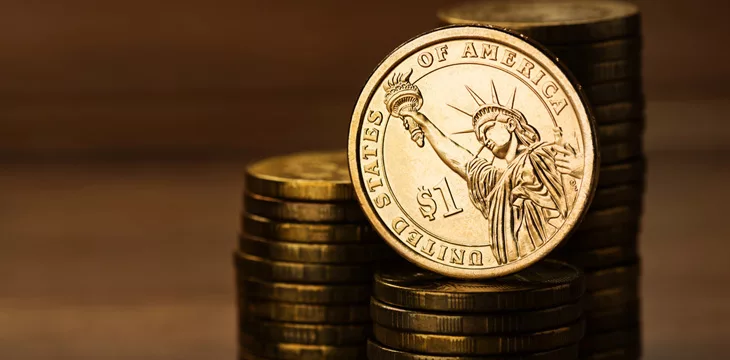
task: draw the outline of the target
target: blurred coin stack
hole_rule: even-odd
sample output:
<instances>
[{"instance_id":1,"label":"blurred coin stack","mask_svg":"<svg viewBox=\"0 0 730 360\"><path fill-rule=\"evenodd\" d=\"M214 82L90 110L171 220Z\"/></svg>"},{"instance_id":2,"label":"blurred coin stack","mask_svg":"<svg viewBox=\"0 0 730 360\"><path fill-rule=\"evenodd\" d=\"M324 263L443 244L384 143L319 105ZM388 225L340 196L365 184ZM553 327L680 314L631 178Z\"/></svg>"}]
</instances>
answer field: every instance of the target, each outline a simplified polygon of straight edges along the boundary
<instances>
[{"instance_id":1,"label":"blurred coin stack","mask_svg":"<svg viewBox=\"0 0 730 360\"><path fill-rule=\"evenodd\" d=\"M601 164L597 191L588 213L576 232L554 256L583 268L586 273L587 292L584 298L587 335L581 344L581 359L634 359L640 356L639 276L640 272L637 244L644 186L645 164L642 143L644 124L644 102L641 73L641 37L639 9L633 4L622 1L581 1L535 2L498 0L470 2L440 11L441 20L451 24L479 23L506 27L522 33L547 47L568 67L584 90L596 120L601 156Z\"/></svg>"},{"instance_id":2,"label":"blurred coin stack","mask_svg":"<svg viewBox=\"0 0 730 360\"><path fill-rule=\"evenodd\" d=\"M349 176L345 151L320 153L306 153L265 159L247 167L245 177L244 209L239 247L234 256L238 291L240 359L365 359L365 341L371 328L368 302L371 296L374 262L394 254L367 224L359 205L355 200Z\"/></svg>"},{"instance_id":3,"label":"blurred coin stack","mask_svg":"<svg viewBox=\"0 0 730 360\"><path fill-rule=\"evenodd\" d=\"M373 320L373 337L368 343L368 359L373 360L443 360L506 359L565 360L578 359L579 352L578 343L584 335L581 298L584 292L584 277L580 270L568 264L553 260L545 260L515 274L499 278L479 281L451 279L404 263L396 262L382 266L375 276L374 292L371 302L371 313Z\"/></svg>"}]
</instances>

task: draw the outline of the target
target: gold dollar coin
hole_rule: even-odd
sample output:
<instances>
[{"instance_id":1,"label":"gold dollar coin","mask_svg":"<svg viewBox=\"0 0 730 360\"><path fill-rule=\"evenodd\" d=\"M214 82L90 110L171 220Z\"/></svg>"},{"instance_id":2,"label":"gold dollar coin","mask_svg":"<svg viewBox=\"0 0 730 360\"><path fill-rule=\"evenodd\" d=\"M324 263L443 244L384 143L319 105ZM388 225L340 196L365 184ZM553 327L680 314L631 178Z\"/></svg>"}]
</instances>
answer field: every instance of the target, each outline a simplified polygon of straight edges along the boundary
<instances>
[{"instance_id":1,"label":"gold dollar coin","mask_svg":"<svg viewBox=\"0 0 730 360\"><path fill-rule=\"evenodd\" d=\"M633 347L614 349L602 352L592 353L585 353L581 355L580 360L633 360L640 359L642 353L640 344L638 344Z\"/></svg>"},{"instance_id":2,"label":"gold dollar coin","mask_svg":"<svg viewBox=\"0 0 730 360\"><path fill-rule=\"evenodd\" d=\"M350 129L348 157L358 199L373 226L402 256L424 268L452 277L483 278L502 276L516 272L540 260L559 244L579 221L586 209L597 179L596 135L584 99L556 61L542 49L509 32L487 27L463 26L435 30L420 36L399 47L384 60L369 79L356 105Z\"/></svg>"},{"instance_id":3,"label":"gold dollar coin","mask_svg":"<svg viewBox=\"0 0 730 360\"><path fill-rule=\"evenodd\" d=\"M600 170L600 175L598 185L599 188L609 187L619 185L639 183L645 183L646 163L643 157L638 158L627 162L602 166Z\"/></svg>"},{"instance_id":4,"label":"gold dollar coin","mask_svg":"<svg viewBox=\"0 0 730 360\"><path fill-rule=\"evenodd\" d=\"M620 286L626 284L633 284L638 283L640 275L640 266L638 262L624 266L620 266L585 272L586 280L586 290L591 291Z\"/></svg>"},{"instance_id":5,"label":"gold dollar coin","mask_svg":"<svg viewBox=\"0 0 730 360\"><path fill-rule=\"evenodd\" d=\"M526 0L490 0L468 2L441 10L438 15L441 20L449 24L472 24L493 25L513 29L545 44L588 43L632 36L640 32L640 20L638 6L624 1L586 1L578 0L555 2L538 2Z\"/></svg>"},{"instance_id":6,"label":"gold dollar coin","mask_svg":"<svg viewBox=\"0 0 730 360\"><path fill-rule=\"evenodd\" d=\"M610 104L625 101L643 100L643 90L640 78L631 79L592 85L584 87L587 97L592 105Z\"/></svg>"},{"instance_id":7,"label":"gold dollar coin","mask_svg":"<svg viewBox=\"0 0 730 360\"><path fill-rule=\"evenodd\" d=\"M584 277L580 270L568 264L552 260L545 260L516 274L488 280L476 281L454 279L417 268L408 264L390 264L382 266L375 275L374 298L382 302L407 309L428 310L444 312L490 312L547 308L576 302L584 292Z\"/></svg>"},{"instance_id":8,"label":"gold dollar coin","mask_svg":"<svg viewBox=\"0 0 730 360\"><path fill-rule=\"evenodd\" d=\"M425 354L444 355L488 355L512 353L523 353L536 352L559 348L578 343L584 335L584 322L578 322L568 326L534 333L461 336L455 335L426 334L398 331L374 324L373 329L375 340L386 346L397 349Z\"/></svg>"},{"instance_id":9,"label":"gold dollar coin","mask_svg":"<svg viewBox=\"0 0 730 360\"><path fill-rule=\"evenodd\" d=\"M371 324L350 324L338 325L289 323L270 321L263 321L247 319L241 325L241 331L245 333L267 342L304 344L313 345L361 345L367 338L371 331Z\"/></svg>"},{"instance_id":10,"label":"gold dollar coin","mask_svg":"<svg viewBox=\"0 0 730 360\"><path fill-rule=\"evenodd\" d=\"M573 345L543 352L523 354L519 355L511 354L503 354L486 357L481 356L459 355L429 355L412 353L390 348L372 340L368 340L367 345L368 358L371 360L565 360L578 358L578 345Z\"/></svg>"},{"instance_id":11,"label":"gold dollar coin","mask_svg":"<svg viewBox=\"0 0 730 360\"><path fill-rule=\"evenodd\" d=\"M644 100L637 100L635 101L620 102L611 104L594 106L593 109L593 113L598 124L606 124L620 122L643 121L644 115Z\"/></svg>"},{"instance_id":12,"label":"gold dollar coin","mask_svg":"<svg viewBox=\"0 0 730 360\"><path fill-rule=\"evenodd\" d=\"M601 209L634 204L641 201L643 193L643 184L638 184L624 185L606 188L599 188L596 192L593 200L591 204L591 210Z\"/></svg>"},{"instance_id":13,"label":"gold dollar coin","mask_svg":"<svg viewBox=\"0 0 730 360\"><path fill-rule=\"evenodd\" d=\"M638 300L637 302L631 302L622 306L597 310L586 313L586 327L587 333L602 333L614 331L622 329L639 327L640 319L640 308Z\"/></svg>"},{"instance_id":14,"label":"gold dollar coin","mask_svg":"<svg viewBox=\"0 0 730 360\"><path fill-rule=\"evenodd\" d=\"M334 324L353 323L364 323L370 321L368 305L317 305L267 301L261 301L249 299L242 299L240 306L246 315L257 319L298 323Z\"/></svg>"},{"instance_id":15,"label":"gold dollar coin","mask_svg":"<svg viewBox=\"0 0 730 360\"><path fill-rule=\"evenodd\" d=\"M248 254L277 261L292 261L290 262L343 264L356 263L372 263L376 261L394 257L393 253L384 243L360 244L311 244L287 242L273 241L249 235L241 235L239 239L239 250Z\"/></svg>"},{"instance_id":16,"label":"gold dollar coin","mask_svg":"<svg viewBox=\"0 0 730 360\"><path fill-rule=\"evenodd\" d=\"M593 353L613 350L619 348L626 348L639 347L641 340L641 334L639 328L632 328L606 333L586 335L580 344L580 349L581 353Z\"/></svg>"},{"instance_id":17,"label":"gold dollar coin","mask_svg":"<svg viewBox=\"0 0 730 360\"><path fill-rule=\"evenodd\" d=\"M582 313L582 304L576 303L544 309L514 312L452 314L409 310L392 306L373 299L371 303L370 313L374 322L392 329L410 332L461 335L531 332L560 327L577 321Z\"/></svg>"},{"instance_id":18,"label":"gold dollar coin","mask_svg":"<svg viewBox=\"0 0 730 360\"><path fill-rule=\"evenodd\" d=\"M593 249L609 247L626 244L636 244L640 231L640 226L636 218L634 222L624 223L620 223L615 226L606 227L590 230L579 231L573 234L567 242L565 248L574 251L578 251L586 249Z\"/></svg>"},{"instance_id":19,"label":"gold dollar coin","mask_svg":"<svg viewBox=\"0 0 730 360\"><path fill-rule=\"evenodd\" d=\"M288 201L246 193L243 199L245 210L250 213L275 220L322 223L361 223L366 221L362 211L356 202L323 203L324 202L298 202Z\"/></svg>"},{"instance_id":20,"label":"gold dollar coin","mask_svg":"<svg viewBox=\"0 0 730 360\"><path fill-rule=\"evenodd\" d=\"M587 293L584 296L582 300L585 312L591 312L611 308L621 307L627 304L634 303L639 300L639 289L638 284L627 284L620 287L605 289Z\"/></svg>"},{"instance_id":21,"label":"gold dollar coin","mask_svg":"<svg viewBox=\"0 0 730 360\"><path fill-rule=\"evenodd\" d=\"M354 195L347 165L347 156L345 151L332 151L330 152L308 152L268 158L254 163L248 166L245 173L245 188L250 193L268 197L294 200L317 201L331 201L354 200Z\"/></svg>"},{"instance_id":22,"label":"gold dollar coin","mask_svg":"<svg viewBox=\"0 0 730 360\"><path fill-rule=\"evenodd\" d=\"M338 264L312 264L292 262L272 261L240 252L234 253L234 260L237 269L243 276L255 276L265 280L286 282L303 283L351 283L362 283L372 281L373 268L362 264L351 264L346 265Z\"/></svg>"},{"instance_id":23,"label":"gold dollar coin","mask_svg":"<svg viewBox=\"0 0 730 360\"><path fill-rule=\"evenodd\" d=\"M242 350L241 358L247 354L268 359L287 360L341 360L345 359L360 360L367 360L365 347L361 345L354 346L311 345L274 342L265 342L247 334L241 333L239 336L239 343Z\"/></svg>"},{"instance_id":24,"label":"gold dollar coin","mask_svg":"<svg viewBox=\"0 0 730 360\"><path fill-rule=\"evenodd\" d=\"M372 292L372 284L368 283L358 284L338 284L334 285L310 284L303 284L276 282L265 281L257 278L240 276L238 282L238 288L247 297L257 299L276 301L284 301L308 304L352 304L357 303L366 304L370 299Z\"/></svg>"},{"instance_id":25,"label":"gold dollar coin","mask_svg":"<svg viewBox=\"0 0 730 360\"><path fill-rule=\"evenodd\" d=\"M358 243L377 242L382 241L378 234L368 225L364 223L358 224L324 224L275 221L252 214L244 213L242 216L242 227L246 233L252 235L274 240L292 242L317 243Z\"/></svg>"},{"instance_id":26,"label":"gold dollar coin","mask_svg":"<svg viewBox=\"0 0 730 360\"><path fill-rule=\"evenodd\" d=\"M642 50L642 42L640 37L629 38L581 44L554 46L550 46L550 50L571 67L575 64L602 62L616 60L635 59L639 56Z\"/></svg>"},{"instance_id":27,"label":"gold dollar coin","mask_svg":"<svg viewBox=\"0 0 730 360\"><path fill-rule=\"evenodd\" d=\"M552 255L556 258L567 262L580 268L587 269L600 269L636 262L639 256L637 246L635 243L603 248L594 249L579 251L573 251L561 249Z\"/></svg>"}]
</instances>

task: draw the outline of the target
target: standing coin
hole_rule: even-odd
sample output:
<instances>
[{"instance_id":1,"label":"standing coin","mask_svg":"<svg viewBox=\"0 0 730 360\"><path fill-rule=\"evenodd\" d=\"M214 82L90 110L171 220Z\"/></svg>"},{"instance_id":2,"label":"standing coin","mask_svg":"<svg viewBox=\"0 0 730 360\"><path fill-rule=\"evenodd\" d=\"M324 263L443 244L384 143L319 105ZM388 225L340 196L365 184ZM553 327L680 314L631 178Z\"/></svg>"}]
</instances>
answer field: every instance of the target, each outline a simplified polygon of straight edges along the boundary
<instances>
[{"instance_id":1,"label":"standing coin","mask_svg":"<svg viewBox=\"0 0 730 360\"><path fill-rule=\"evenodd\" d=\"M371 263L375 261L393 257L392 252L384 243L362 244L312 244L272 241L249 235L241 235L239 239L239 250L248 254L277 261L285 261L322 264L327 263L336 264L359 263Z\"/></svg>"},{"instance_id":2,"label":"standing coin","mask_svg":"<svg viewBox=\"0 0 730 360\"><path fill-rule=\"evenodd\" d=\"M505 30L471 25L433 30L404 44L385 59L369 79L356 105L350 129L348 158L357 196L373 226L402 256L424 268L449 276L463 278L485 278L502 276L519 271L543 258L565 238L581 219L595 188L597 165L596 135L584 99L554 58L541 48ZM530 214L517 221L513 213Z\"/></svg>"},{"instance_id":3,"label":"standing coin","mask_svg":"<svg viewBox=\"0 0 730 360\"><path fill-rule=\"evenodd\" d=\"M240 347L252 355L268 359L289 360L340 360L344 359L361 360L367 360L365 347L361 345L357 346L340 346L318 345L312 345L285 343L263 342L242 332L239 336Z\"/></svg>"},{"instance_id":4,"label":"standing coin","mask_svg":"<svg viewBox=\"0 0 730 360\"><path fill-rule=\"evenodd\" d=\"M582 304L577 303L544 309L527 311L510 312L454 314L442 313L431 313L398 308L373 299L371 305L371 316L374 322L392 329L420 333L431 333L447 335L462 335L534 332L552 328L557 328L577 321L582 313Z\"/></svg>"},{"instance_id":5,"label":"standing coin","mask_svg":"<svg viewBox=\"0 0 730 360\"><path fill-rule=\"evenodd\" d=\"M291 262L272 261L243 253L238 252L234 254L234 259L237 269L242 275L249 276L255 276L265 280L274 281L302 283L354 283L371 281L372 277L372 267L359 264L355 265L311 264Z\"/></svg>"},{"instance_id":6,"label":"standing coin","mask_svg":"<svg viewBox=\"0 0 730 360\"><path fill-rule=\"evenodd\" d=\"M397 349L427 354L442 355L458 355L462 354L479 355L489 355L511 353L523 353L536 352L559 348L577 343L584 335L584 322L578 322L568 326L555 329L532 333L514 334L503 334L472 336L425 334L406 332L390 329L377 324L373 325L374 338L383 345Z\"/></svg>"},{"instance_id":7,"label":"standing coin","mask_svg":"<svg viewBox=\"0 0 730 360\"><path fill-rule=\"evenodd\" d=\"M516 274L480 282L453 279L403 264L384 266L375 274L374 297L382 302L408 309L429 310L447 312L488 312L545 308L569 304L578 300L584 291L584 279L581 271L570 265L552 260L546 260L532 266Z\"/></svg>"},{"instance_id":8,"label":"standing coin","mask_svg":"<svg viewBox=\"0 0 730 360\"><path fill-rule=\"evenodd\" d=\"M242 216L242 226L246 234L252 235L274 240L292 242L317 243L356 243L361 242L365 243L382 241L379 236L368 224L322 224L287 222L274 221L266 218L251 214L245 213Z\"/></svg>"},{"instance_id":9,"label":"standing coin","mask_svg":"<svg viewBox=\"0 0 730 360\"><path fill-rule=\"evenodd\" d=\"M369 360L569 360L578 358L578 349L577 345L573 345L553 350L536 353L520 354L522 355L510 354L497 355L486 357L481 356L459 355L455 355L451 356L447 355L433 355L417 354L394 349L382 345L372 340L368 340L367 349Z\"/></svg>"},{"instance_id":10,"label":"standing coin","mask_svg":"<svg viewBox=\"0 0 730 360\"><path fill-rule=\"evenodd\" d=\"M587 1L578 0L555 2L540 2L521 0L488 0L490 1L469 2L439 11L438 15L441 20L449 24L474 24L493 25L513 29L545 44L588 43L626 37L638 34L640 30L639 10L636 5L622 1Z\"/></svg>"},{"instance_id":11,"label":"standing coin","mask_svg":"<svg viewBox=\"0 0 730 360\"><path fill-rule=\"evenodd\" d=\"M272 302L252 300L243 300L239 307L245 310L246 315L251 316L258 319L298 323L323 324L363 323L370 321L368 305L316 305L292 303L280 302Z\"/></svg>"},{"instance_id":12,"label":"standing coin","mask_svg":"<svg viewBox=\"0 0 730 360\"><path fill-rule=\"evenodd\" d=\"M345 304L366 303L369 301L372 291L372 286L370 283L356 284L322 285L314 284L300 284L277 282L271 282L251 277L242 277L239 281L239 288L244 292L247 297L264 300L294 302L308 304Z\"/></svg>"},{"instance_id":13,"label":"standing coin","mask_svg":"<svg viewBox=\"0 0 730 360\"><path fill-rule=\"evenodd\" d=\"M272 219L288 221L323 223L343 223L364 222L365 218L361 210L356 202L327 203L305 202L296 202L288 201L251 194L244 194L244 206L246 211L253 214Z\"/></svg>"},{"instance_id":14,"label":"standing coin","mask_svg":"<svg viewBox=\"0 0 730 360\"><path fill-rule=\"evenodd\" d=\"M330 201L353 200L354 196L347 166L347 154L343 151L333 151L331 152L312 152L273 157L253 163L246 168L245 177L246 190L250 193L268 197L296 200L315 201Z\"/></svg>"},{"instance_id":15,"label":"standing coin","mask_svg":"<svg viewBox=\"0 0 730 360\"><path fill-rule=\"evenodd\" d=\"M244 325L241 329L242 332L253 336L266 342L306 344L311 345L361 345L367 338L370 332L370 325L352 324L335 325L317 324L306 324L251 320L247 319Z\"/></svg>"}]
</instances>

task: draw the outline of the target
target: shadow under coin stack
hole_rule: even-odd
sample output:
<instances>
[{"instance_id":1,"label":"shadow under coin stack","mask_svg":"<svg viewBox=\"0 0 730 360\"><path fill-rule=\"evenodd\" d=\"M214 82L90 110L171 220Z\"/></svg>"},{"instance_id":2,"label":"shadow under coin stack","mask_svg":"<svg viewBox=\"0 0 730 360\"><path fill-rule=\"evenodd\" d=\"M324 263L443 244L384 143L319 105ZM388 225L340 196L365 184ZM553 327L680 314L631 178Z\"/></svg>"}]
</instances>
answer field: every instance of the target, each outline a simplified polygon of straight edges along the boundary
<instances>
[{"instance_id":1,"label":"shadow under coin stack","mask_svg":"<svg viewBox=\"0 0 730 360\"><path fill-rule=\"evenodd\" d=\"M450 24L478 23L507 27L522 33L546 46L569 68L584 90L596 120L601 156L599 181L593 202L583 222L572 237L552 255L583 268L586 273L587 292L585 296L586 337L581 344L581 359L635 359L640 357L640 316L639 285L640 267L637 244L644 186L645 163L642 146L644 124L644 102L641 73L641 38L639 9L631 3L620 1L597 1L529 2L504 0L467 3L441 11L438 17Z\"/></svg>"},{"instance_id":2,"label":"shadow under coin stack","mask_svg":"<svg viewBox=\"0 0 730 360\"><path fill-rule=\"evenodd\" d=\"M452 279L400 262L385 265L376 273L373 297L371 301L371 312L374 324L373 337L368 344L368 359L373 360L444 360L501 359L567 360L578 359L578 343L584 335L584 324L580 299L584 292L584 278L582 272L573 266L554 260L545 260L515 274L499 278L479 281Z\"/></svg>"},{"instance_id":3,"label":"shadow under coin stack","mask_svg":"<svg viewBox=\"0 0 730 360\"><path fill-rule=\"evenodd\" d=\"M365 340L371 329L368 302L371 296L374 262L393 253L368 226L352 190L345 152L307 153L265 159L247 167L242 220L243 231L239 240L239 248L234 257L238 290L240 359L259 359L365 359Z\"/></svg>"}]
</instances>

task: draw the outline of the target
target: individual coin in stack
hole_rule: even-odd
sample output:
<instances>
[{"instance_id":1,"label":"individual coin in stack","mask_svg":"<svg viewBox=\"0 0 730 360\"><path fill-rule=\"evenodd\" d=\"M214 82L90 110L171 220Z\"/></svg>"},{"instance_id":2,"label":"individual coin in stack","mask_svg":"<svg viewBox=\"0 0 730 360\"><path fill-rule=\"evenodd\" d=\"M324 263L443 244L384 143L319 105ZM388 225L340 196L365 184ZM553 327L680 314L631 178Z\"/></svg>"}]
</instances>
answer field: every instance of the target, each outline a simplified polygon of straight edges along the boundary
<instances>
[{"instance_id":1,"label":"individual coin in stack","mask_svg":"<svg viewBox=\"0 0 730 360\"><path fill-rule=\"evenodd\" d=\"M545 260L515 274L483 281L451 279L404 263L392 263L382 266L376 274L374 292L371 302L371 314L374 324L374 338L368 345L370 359L466 359L478 356L488 356L495 359L577 359L576 345L583 335L584 329L580 299L584 288L584 280L581 271L570 265L552 260Z\"/></svg>"}]
</instances>

